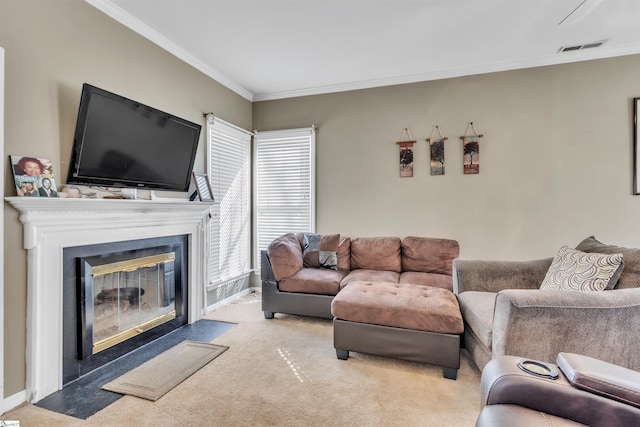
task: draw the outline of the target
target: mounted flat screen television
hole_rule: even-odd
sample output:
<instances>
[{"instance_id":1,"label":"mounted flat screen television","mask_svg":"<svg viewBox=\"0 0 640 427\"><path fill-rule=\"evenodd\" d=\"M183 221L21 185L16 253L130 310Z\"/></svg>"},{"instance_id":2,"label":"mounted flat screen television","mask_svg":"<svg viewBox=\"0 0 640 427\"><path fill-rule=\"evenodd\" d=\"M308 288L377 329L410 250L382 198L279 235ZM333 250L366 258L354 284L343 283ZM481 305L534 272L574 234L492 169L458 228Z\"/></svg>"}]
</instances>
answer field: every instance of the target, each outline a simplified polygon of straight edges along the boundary
<instances>
[{"instance_id":1,"label":"mounted flat screen television","mask_svg":"<svg viewBox=\"0 0 640 427\"><path fill-rule=\"evenodd\" d=\"M201 129L201 125L191 122L143 104L85 83L82 91L67 181L68 183L95 186L182 191L188 191Z\"/></svg>"}]
</instances>

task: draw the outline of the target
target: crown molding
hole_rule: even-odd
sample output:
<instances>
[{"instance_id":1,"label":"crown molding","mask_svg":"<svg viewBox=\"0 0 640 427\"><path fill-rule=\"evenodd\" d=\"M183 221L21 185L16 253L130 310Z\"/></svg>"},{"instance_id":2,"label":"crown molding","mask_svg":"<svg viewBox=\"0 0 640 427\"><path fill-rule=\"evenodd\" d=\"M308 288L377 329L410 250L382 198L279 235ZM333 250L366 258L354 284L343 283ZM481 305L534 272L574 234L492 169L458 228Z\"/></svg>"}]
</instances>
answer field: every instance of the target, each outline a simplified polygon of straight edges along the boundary
<instances>
[{"instance_id":1,"label":"crown molding","mask_svg":"<svg viewBox=\"0 0 640 427\"><path fill-rule=\"evenodd\" d=\"M253 94L237 82L225 74L214 68L207 65L179 46L146 24L125 11L108 0L84 0L86 2L118 22L144 37L218 82L249 101L253 101Z\"/></svg>"},{"instance_id":2,"label":"crown molding","mask_svg":"<svg viewBox=\"0 0 640 427\"><path fill-rule=\"evenodd\" d=\"M638 54L640 53L640 46L631 45L613 49L556 53L549 55L528 59L481 64L474 66L450 68L402 76L386 78L357 81L297 90L254 94L253 102L276 100L290 98L325 94L389 86L438 80L475 75L564 64Z\"/></svg>"}]
</instances>

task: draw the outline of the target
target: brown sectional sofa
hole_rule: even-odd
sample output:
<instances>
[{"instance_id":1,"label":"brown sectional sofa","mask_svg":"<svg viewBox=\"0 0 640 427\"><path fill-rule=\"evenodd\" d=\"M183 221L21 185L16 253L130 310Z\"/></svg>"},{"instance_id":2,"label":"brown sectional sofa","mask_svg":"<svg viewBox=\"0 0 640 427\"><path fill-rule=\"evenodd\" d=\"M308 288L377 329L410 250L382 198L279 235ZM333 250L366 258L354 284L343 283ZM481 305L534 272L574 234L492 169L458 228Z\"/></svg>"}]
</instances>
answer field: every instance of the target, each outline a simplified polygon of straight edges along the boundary
<instances>
[{"instance_id":1,"label":"brown sectional sofa","mask_svg":"<svg viewBox=\"0 0 640 427\"><path fill-rule=\"evenodd\" d=\"M456 297L453 293L452 263L459 253L459 244L452 240L418 237L382 237L338 238L336 269L310 266L305 255L305 235L301 233L288 233L274 240L262 255L262 308L266 319L272 319L276 312L334 319L334 345L339 359L347 359L349 350L439 365L445 368L445 377L455 379L459 361L460 335L463 331L463 323Z\"/></svg>"},{"instance_id":2,"label":"brown sectional sofa","mask_svg":"<svg viewBox=\"0 0 640 427\"><path fill-rule=\"evenodd\" d=\"M459 253L459 244L453 240L418 237L407 237L403 239L395 237L365 237L357 238L341 237L337 253L338 257L337 270L304 266L303 255L304 233L288 233L274 240L266 251L262 252L261 274L263 297L262 307L266 318L272 318L275 313L282 313L329 318L333 318L331 311L331 302L341 289L355 281L385 282L399 284L408 284L453 290L452 263Z\"/></svg>"}]
</instances>

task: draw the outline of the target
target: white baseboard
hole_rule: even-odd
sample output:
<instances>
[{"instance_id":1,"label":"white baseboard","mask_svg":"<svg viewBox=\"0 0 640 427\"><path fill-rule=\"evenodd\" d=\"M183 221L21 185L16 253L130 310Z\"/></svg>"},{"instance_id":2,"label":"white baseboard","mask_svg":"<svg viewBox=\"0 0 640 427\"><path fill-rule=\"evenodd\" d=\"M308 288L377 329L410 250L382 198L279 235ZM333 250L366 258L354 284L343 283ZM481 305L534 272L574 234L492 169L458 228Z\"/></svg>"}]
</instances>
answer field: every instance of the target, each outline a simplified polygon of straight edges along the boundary
<instances>
[{"instance_id":1,"label":"white baseboard","mask_svg":"<svg viewBox=\"0 0 640 427\"><path fill-rule=\"evenodd\" d=\"M17 407L26 402L26 389L19 392L2 400L2 404L1 413L3 414L8 411Z\"/></svg>"},{"instance_id":2,"label":"white baseboard","mask_svg":"<svg viewBox=\"0 0 640 427\"><path fill-rule=\"evenodd\" d=\"M245 289L238 293L207 307L206 310L207 313L221 308L251 293L261 293L261 287L250 287Z\"/></svg>"}]
</instances>

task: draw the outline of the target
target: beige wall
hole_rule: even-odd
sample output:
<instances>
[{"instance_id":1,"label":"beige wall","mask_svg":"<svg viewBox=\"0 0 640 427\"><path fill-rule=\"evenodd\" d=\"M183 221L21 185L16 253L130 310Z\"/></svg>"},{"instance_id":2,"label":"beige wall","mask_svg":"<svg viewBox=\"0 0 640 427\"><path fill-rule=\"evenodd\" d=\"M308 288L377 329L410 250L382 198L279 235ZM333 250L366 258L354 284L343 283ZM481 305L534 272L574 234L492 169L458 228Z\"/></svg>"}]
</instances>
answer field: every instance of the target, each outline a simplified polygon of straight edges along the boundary
<instances>
[{"instance_id":1,"label":"beige wall","mask_svg":"<svg viewBox=\"0 0 640 427\"><path fill-rule=\"evenodd\" d=\"M640 246L640 196L632 196L632 98L639 96L640 55L619 58L324 95L253 103L253 127L262 130L318 125L317 146L317 232L327 233L337 232L351 236L414 235L458 239L463 258L508 259L529 259L552 256L562 244L574 246L590 234L605 242L636 247ZM462 146L460 138L472 120L482 137L480 175L462 175ZM439 125L447 137L445 176L430 176L426 137L430 136L434 125ZM414 178L399 178L397 141L406 126L415 139Z\"/></svg>"},{"instance_id":2,"label":"beige wall","mask_svg":"<svg viewBox=\"0 0 640 427\"><path fill-rule=\"evenodd\" d=\"M6 49L5 132L5 155L33 155L53 160L58 185L65 182L82 83L87 82L204 125L202 112L210 112L241 127L251 129L251 103L113 20L81 0L0 0L0 45ZM22 247L22 229L15 210L5 205L5 296L5 369L5 397L23 390L25 385L25 355L26 255ZM195 171L205 171L204 132L201 137ZM10 171L5 165L5 195L15 196Z\"/></svg>"}]
</instances>

